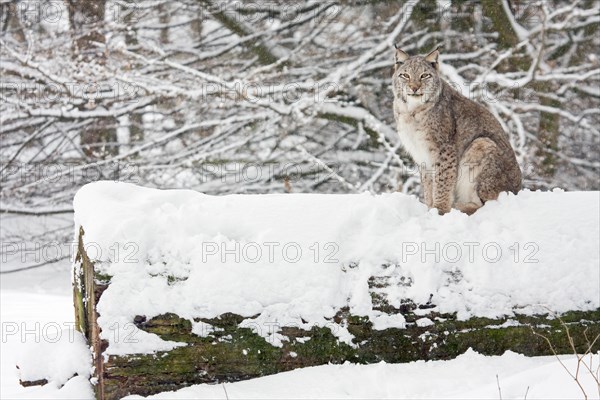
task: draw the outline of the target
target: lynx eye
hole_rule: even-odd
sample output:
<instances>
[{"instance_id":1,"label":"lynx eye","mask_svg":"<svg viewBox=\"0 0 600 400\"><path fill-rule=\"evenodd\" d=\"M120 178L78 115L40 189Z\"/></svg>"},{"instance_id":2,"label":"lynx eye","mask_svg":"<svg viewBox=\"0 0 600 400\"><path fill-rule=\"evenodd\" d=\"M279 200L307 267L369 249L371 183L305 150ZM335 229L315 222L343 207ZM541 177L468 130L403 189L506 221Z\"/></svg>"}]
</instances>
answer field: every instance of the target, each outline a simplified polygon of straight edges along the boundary
<instances>
[{"instance_id":1,"label":"lynx eye","mask_svg":"<svg viewBox=\"0 0 600 400\"><path fill-rule=\"evenodd\" d=\"M402 73L398 75L400 76L400 77L404 79L410 79L409 75L404 73Z\"/></svg>"},{"instance_id":2,"label":"lynx eye","mask_svg":"<svg viewBox=\"0 0 600 400\"><path fill-rule=\"evenodd\" d=\"M428 73L423 74L421 75L421 79L427 79L431 78L432 75Z\"/></svg>"}]
</instances>

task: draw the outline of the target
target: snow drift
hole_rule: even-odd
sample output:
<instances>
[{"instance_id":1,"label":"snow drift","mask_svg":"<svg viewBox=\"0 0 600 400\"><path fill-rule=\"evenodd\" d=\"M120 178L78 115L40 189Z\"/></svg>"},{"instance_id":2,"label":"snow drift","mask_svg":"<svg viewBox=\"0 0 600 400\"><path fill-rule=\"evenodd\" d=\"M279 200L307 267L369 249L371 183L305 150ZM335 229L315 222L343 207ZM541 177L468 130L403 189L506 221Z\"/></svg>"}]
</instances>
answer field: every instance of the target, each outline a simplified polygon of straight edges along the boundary
<instances>
[{"instance_id":1,"label":"snow drift","mask_svg":"<svg viewBox=\"0 0 600 400\"><path fill-rule=\"evenodd\" d=\"M196 318L212 318L228 312L248 317L245 322L277 347L284 338L277 327L294 326L309 330L311 326L333 326L332 316L346 306L352 314L369 317L375 329L402 328L406 323L401 313L389 315L373 308L373 293L398 309L407 299L445 313L457 313L459 318L504 316L578 310L593 310L600 307L599 213L600 196L599 192L528 192L502 196L470 217L457 211L441 216L429 210L414 197L398 193L347 195L287 194L211 196L187 190L156 190L118 182L99 182L83 186L74 199L76 232L82 227L84 244L96 270L113 278L97 306L102 337L136 335L137 341L111 341L106 354L144 353L175 348L179 343L162 340L158 336L136 329L132 323L136 315L154 316L168 312L191 320L195 334L204 335L212 326L192 321ZM351 336L344 326L336 326L335 333L343 342L351 343ZM432 322L425 317L417 323L425 325Z\"/></svg>"}]
</instances>

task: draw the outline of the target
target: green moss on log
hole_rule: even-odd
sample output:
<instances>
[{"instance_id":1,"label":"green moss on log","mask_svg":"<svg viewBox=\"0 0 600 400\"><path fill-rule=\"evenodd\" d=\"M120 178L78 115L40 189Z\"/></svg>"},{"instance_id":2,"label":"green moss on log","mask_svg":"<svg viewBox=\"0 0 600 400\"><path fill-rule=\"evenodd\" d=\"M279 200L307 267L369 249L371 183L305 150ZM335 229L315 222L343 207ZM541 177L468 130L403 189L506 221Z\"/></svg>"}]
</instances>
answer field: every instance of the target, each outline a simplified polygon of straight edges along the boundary
<instances>
[{"instance_id":1,"label":"green moss on log","mask_svg":"<svg viewBox=\"0 0 600 400\"><path fill-rule=\"evenodd\" d=\"M147 395L193 384L229 382L263 376L303 367L350 361L358 363L373 363L381 361L396 363L423 360L451 359L463 353L469 348L486 355L502 355L507 349L530 356L552 354L545 340L533 333L532 328L547 337L559 353L572 353L562 322L543 315L537 316L516 315L513 319L516 326L503 326L508 319L475 318L460 322L455 316L447 315L443 318L433 312L427 316L436 321L433 326L421 327L409 321L405 329L374 330L370 321L364 317L352 315L342 310L334 320L345 325L355 337L353 346L339 341L328 327L313 327L310 331L292 327L284 327L281 333L288 337L281 347L275 347L249 328L237 326L246 318L233 314L225 314L218 318L203 321L220 328L203 337L193 334L190 321L171 314L158 316L138 324L141 329L158 335L163 339L183 342L188 344L170 351L147 355L110 356L105 366L105 394L112 399L132 393ZM585 337L592 338L600 334L600 310L586 312L570 312L560 318L569 327L577 352L586 352L589 345ZM600 344L595 344L591 351L600 351ZM412 319L422 318L413 314Z\"/></svg>"}]
</instances>

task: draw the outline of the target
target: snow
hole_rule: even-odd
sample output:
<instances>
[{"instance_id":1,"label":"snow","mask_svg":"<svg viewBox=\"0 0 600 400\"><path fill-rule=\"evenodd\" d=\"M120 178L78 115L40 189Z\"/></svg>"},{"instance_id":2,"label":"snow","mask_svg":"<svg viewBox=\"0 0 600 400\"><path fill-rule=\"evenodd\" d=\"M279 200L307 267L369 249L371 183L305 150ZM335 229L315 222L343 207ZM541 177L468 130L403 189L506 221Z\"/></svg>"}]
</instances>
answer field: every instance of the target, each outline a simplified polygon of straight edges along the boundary
<instances>
[{"instance_id":1,"label":"snow","mask_svg":"<svg viewBox=\"0 0 600 400\"><path fill-rule=\"evenodd\" d=\"M83 334L73 329L62 329L58 323L50 323L42 326L35 324L33 328L38 335L37 326L39 326L39 336L27 350L19 355L16 362L20 369L19 378L23 381L34 381L44 379L55 382L62 387L69 379L76 375L89 379L90 377L91 354ZM55 361L51 364L39 363L40 354L44 354L44 356Z\"/></svg>"},{"instance_id":2,"label":"snow","mask_svg":"<svg viewBox=\"0 0 600 400\"><path fill-rule=\"evenodd\" d=\"M453 360L425 362L421 361L404 364L328 365L301 369L247 381L217 385L197 385L174 392L164 392L149 398L187 399L192 398L251 399L258 398L271 399L346 398L377 399L381 398L410 399L421 398L454 399L498 399L497 374L504 399L523 399L528 390L527 399L582 398L581 392L573 380L554 357L526 357L509 351L501 356L484 356L471 351ZM32 334L23 341L19 334L9 335L0 343L1 365L0 399L94 399L92 386L84 376L73 377L61 388L58 382L52 380L46 386L23 388L18 385L19 370L14 367L22 353L30 351L37 345ZM68 291L62 295L5 290L0 293L1 314L3 327L9 322L16 322L31 329L37 321L43 324L50 322L72 325L72 300ZM76 354L83 356L81 347L77 342L68 348L60 344L49 343L47 348L50 352L39 353L38 365L55 366L57 353L52 349L55 345L63 351L61 357L72 358ZM599 398L597 389L589 374L581 372L581 380L590 399ZM577 366L575 356L559 356L573 374ZM592 361L594 366L600 365L600 354L595 354ZM128 395L128 399L142 398ZM68 279L65 273L62 278Z\"/></svg>"},{"instance_id":3,"label":"snow","mask_svg":"<svg viewBox=\"0 0 600 400\"><path fill-rule=\"evenodd\" d=\"M3 288L0 294L2 337L0 345L1 362L0 367L0 399L93 399L93 391L89 379L92 366L90 352L80 333L74 330L72 299L68 288L60 295L45 293L32 293L33 287L22 288L18 291ZM43 386L23 387L19 386L19 379L47 379L49 383ZM46 280L43 273L29 280ZM67 271L63 271L62 280L68 281ZM49 272L54 275L54 271Z\"/></svg>"},{"instance_id":4,"label":"snow","mask_svg":"<svg viewBox=\"0 0 600 400\"><path fill-rule=\"evenodd\" d=\"M599 193L525 192L490 203L470 218L456 212L441 217L427 210L414 198L401 195L354 195L208 196L188 191L157 191L126 184L100 183L85 187L76 198L76 223L84 225L89 253L99 251L97 259L119 261L102 267L116 272L113 284L137 275L142 281L119 286L104 307L117 318L125 318L148 302L144 312L171 309L188 316L219 314L221 299L239 311L263 309L257 320L270 323L300 316L324 317L340 300L337 294L352 294L349 300L355 313L363 309L379 329L405 326L404 316L378 313L368 307L366 280L372 273L404 294L381 288L389 297L404 295L427 302L431 293L436 310L457 310L464 316L534 311L539 303L556 311L598 308L598 223ZM554 357L527 357L510 352L492 358L470 351L454 360L402 364L324 365L246 381L221 385L199 385L153 396L161 398L500 398L498 385L504 398L582 398L579 387ZM94 391L88 379L91 369L89 350L74 327L68 266L58 263L55 267L33 273L29 271L3 276L0 297L2 330L0 398L91 399ZM286 241L296 241L304 251L306 244L336 242L332 249L321 246L318 259L310 249L296 263L284 262L282 254L275 251L272 269L268 259L251 263L239 261L245 272L242 278L231 253L222 263L220 252L193 267L203 243L267 242L279 238L280 249ZM470 239L482 245L494 239L504 251L496 263L484 261L478 252L470 263L467 255L451 264L452 254L440 254L440 263L435 263L435 254L412 254L414 249L401 243L431 244L443 239L458 243ZM579 378L590 398L600 398L592 377L583 368ZM48 378L47 386L20 388L18 379ZM216 327L194 321L193 332L204 336ZM572 374L577 368L575 356L560 356ZM519 263L515 263L516 252L503 247L520 242ZM241 279L244 290L238 294L230 279ZM120 314L112 304L128 296ZM534 254L523 245L528 241L540 246ZM600 353L588 358L596 368L600 363ZM425 309L418 324L430 324ZM169 285L161 275L167 272L174 277ZM129 325L117 333L136 334ZM148 297L152 287L164 293ZM338 260L332 263L322 262L326 255ZM161 266L163 260L172 263L168 271ZM539 262L523 263L526 256ZM507 320L505 327L519 322ZM381 267L382 259L391 266ZM428 284L432 291L419 288ZM204 282L195 274L204 274ZM306 285L301 293L297 285ZM201 300L209 300L203 309ZM195 288L185 286L194 281Z\"/></svg>"},{"instance_id":5,"label":"snow","mask_svg":"<svg viewBox=\"0 0 600 400\"><path fill-rule=\"evenodd\" d=\"M167 392L147 397L154 399L188 399L193 398L230 399L317 399L321 398L392 399L556 399L582 398L582 392L554 357L537 357L529 358L509 351L501 356L484 356L471 350L451 361L420 361L403 364L389 364L383 363L368 365L343 364L312 367L246 381L219 385L197 385L174 392ZM589 398L598 398L598 387L591 374L581 374L581 382ZM570 371L576 370L576 359L572 356L560 356ZM598 365L600 357L595 354L593 364ZM140 396L128 396L124 399L140 399ZM499 396L498 384L502 392Z\"/></svg>"},{"instance_id":6,"label":"snow","mask_svg":"<svg viewBox=\"0 0 600 400\"><path fill-rule=\"evenodd\" d=\"M330 321L339 309L348 306L353 314L370 317L376 329L405 326L403 315L388 316L374 310L368 283L370 276L386 285L375 290L396 307L405 298L422 305L430 301L437 306L433 311L456 312L459 318L512 316L515 312L529 314L600 308L599 192L521 192L518 196L502 195L470 217L456 211L441 217L414 198L399 193L389 194L327 195L303 194L211 196L192 191L150 189L120 182L99 182L84 186L74 198L75 222L85 230L84 241L88 253L101 271L114 277L98 304L102 337L110 341L107 354L149 353L178 346L138 329L132 323L136 314L151 318L170 311L184 318L213 318L227 311L249 317L240 324L251 328L277 347L287 338L279 333L281 327L290 325L308 329L315 325L329 327L340 340L352 345L352 336L345 327ZM144 340L110 340L116 334Z\"/></svg>"},{"instance_id":7,"label":"snow","mask_svg":"<svg viewBox=\"0 0 600 400\"><path fill-rule=\"evenodd\" d=\"M427 318L421 318L415 321L417 326L421 327L425 327L429 326L434 325L434 323L431 319Z\"/></svg>"}]
</instances>

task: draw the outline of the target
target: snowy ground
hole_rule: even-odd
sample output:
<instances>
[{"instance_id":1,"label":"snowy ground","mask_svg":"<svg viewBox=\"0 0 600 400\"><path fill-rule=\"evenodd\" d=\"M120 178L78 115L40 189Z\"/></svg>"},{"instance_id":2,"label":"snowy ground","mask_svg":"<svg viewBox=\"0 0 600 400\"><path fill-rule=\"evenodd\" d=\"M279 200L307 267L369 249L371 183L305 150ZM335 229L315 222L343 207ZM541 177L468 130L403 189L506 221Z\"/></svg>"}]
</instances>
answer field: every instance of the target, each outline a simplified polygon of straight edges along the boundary
<instances>
[{"instance_id":1,"label":"snowy ground","mask_svg":"<svg viewBox=\"0 0 600 400\"><path fill-rule=\"evenodd\" d=\"M340 247L338 257L346 257L350 248L352 258L367 254L371 246L378 246L378 254L402 257L389 252L386 244L408 235L417 243L428 238L457 241L469 239L463 233L470 228L483 241L494 241L508 248L515 240L523 244L532 240L541 246L534 256L545 264L514 262L515 252L509 251L489 269L490 277L471 267L462 270L467 279L464 289L476 297L461 298L460 285L443 294L456 303L476 301L477 311L494 313L506 306L527 305L544 297L556 310L561 307L587 309L598 307L600 303L598 256L599 212L598 193L523 193L516 197L510 196L485 207L472 218L455 212L443 217L428 212L413 198L398 198L396 194L377 198L357 196L358 202L344 202L345 196L327 196L329 202L322 213L304 213L311 218L302 220L295 213L270 215L271 229L260 232L260 237L250 237L254 220L260 219L262 215L251 215L241 223L233 225L226 223L245 211L234 196L224 203L230 214L211 217L209 198L199 203L194 213L213 229L211 237L269 241L271 236L309 246L304 237L285 223L291 219L307 228L316 221L334 221L336 215L341 225L324 224L328 229L319 233L318 240L325 244L331 237L337 237ZM402 364L350 365L332 365L309 368L243 382L221 385L201 385L155 396L161 398L449 398L531 399L583 398L582 390L554 357L526 357L512 353L497 357L486 357L469 351L455 360ZM92 388L87 379L89 369L87 348L73 330L73 314L69 260L40 268L1 276L0 315L2 326L0 399L47 398L92 398ZM156 210L184 222L192 203L167 202ZM408 270L415 280L427 278L430 284L439 282L440 277L432 273L421 275L417 268L436 267L436 261L414 263ZM587 371L581 370L580 379L589 398L600 398L598 386ZM46 376L51 382L43 387L22 388L17 381L21 377ZM506 279L502 297L497 293L502 287L495 284L495 279L520 273L520 279ZM296 196L293 202L299 210L316 196ZM574 356L560 356L573 374L577 365ZM2 271L18 268L18 258L2 264ZM505 302L486 309L486 298L491 296ZM600 363L600 353L588 360L595 372ZM141 193L140 198L151 204L159 198ZM403 230L395 232L385 230L399 222ZM527 283L526 277L535 277L539 285L534 287ZM286 300L285 293L276 293L276 301ZM127 233L125 223L113 234ZM332 280L340 277L339 271L332 269ZM356 291L350 284L337 290ZM115 236L106 238L112 244L121 240ZM159 223L161 216L157 211L152 223ZM520 295L520 284L531 289ZM160 240L169 239L169 232L164 232ZM55 224L62 227L66 221L62 218ZM24 367L20 372L14 367L18 363ZM370 240L360 248L354 244ZM138 244L147 245L138 235ZM133 201L133 193L129 193L128 200ZM69 379L76 372L79 376Z\"/></svg>"},{"instance_id":2,"label":"snowy ground","mask_svg":"<svg viewBox=\"0 0 600 400\"><path fill-rule=\"evenodd\" d=\"M72 308L72 298L68 289L59 295L40 292L32 292L25 290L14 291L3 287L0 297L1 305L2 334L1 353L1 383L0 399L11 399L51 398L56 399L79 398L92 398L93 394L91 386L85 377L77 377L66 382L80 366L87 361L88 373L91 365L85 352L86 348L80 341L76 340L76 332L72 329L74 318ZM19 372L15 367L18 363L22 365L23 360L49 373L55 379L45 386L24 388L19 385ZM61 275L66 281L70 279L67 271L63 271Z\"/></svg>"},{"instance_id":3,"label":"snowy ground","mask_svg":"<svg viewBox=\"0 0 600 400\"><path fill-rule=\"evenodd\" d=\"M150 397L164 399L215 398L226 399L226 392L229 399L259 399L312 398L409 399L560 399L582 398L582 392L554 357L538 357L530 358L510 352L498 357L487 357L470 351L456 359L448 361L416 362L405 364L393 364L357 365L349 364L312 367L248 381L222 385L200 385L175 392L164 393ZM589 374L582 378L585 392L592 398L598 398L598 386ZM574 371L576 367L573 357L564 357L567 367ZM600 359L597 355L593 361L597 366ZM141 398L135 395L126 398ZM498 389L499 382L501 394Z\"/></svg>"},{"instance_id":4,"label":"snowy ground","mask_svg":"<svg viewBox=\"0 0 600 400\"><path fill-rule=\"evenodd\" d=\"M232 399L338 398L449 399L558 399L583 398L582 391L554 357L536 357L530 358L510 352L498 357L486 357L473 352L468 353L450 361L416 362L407 364L343 365L330 365L303 369L248 381L221 385L200 385L154 396L154 398L171 399L209 398ZM54 382L42 387L23 388L19 386L15 362L35 346L35 335L30 333L24 343L18 335L10 335L3 339L1 347L1 386L0 399L23 399L44 398L51 399L92 398L92 387L84 378L78 377L70 380L60 390ZM41 325L72 323L71 298L68 292L59 295L19 291L2 290L1 296L3 328L7 322L15 322L32 330L38 321ZM581 371L581 381L590 398L599 398L597 386L587 371ZM70 353L76 354L82 351L76 342L69 346L62 345L60 349L64 354L54 354L54 361L69 359ZM572 373L577 368L574 356L560 356ZM592 363L597 367L600 363L600 355L595 355ZM64 361L62 367L67 368L76 364L73 359L70 364ZM39 363L48 362L44 354L40 354ZM54 330L47 330L49 340L54 338ZM69 275L63 272L62 276L67 280ZM501 397L498 389L498 381L501 389Z\"/></svg>"}]
</instances>

